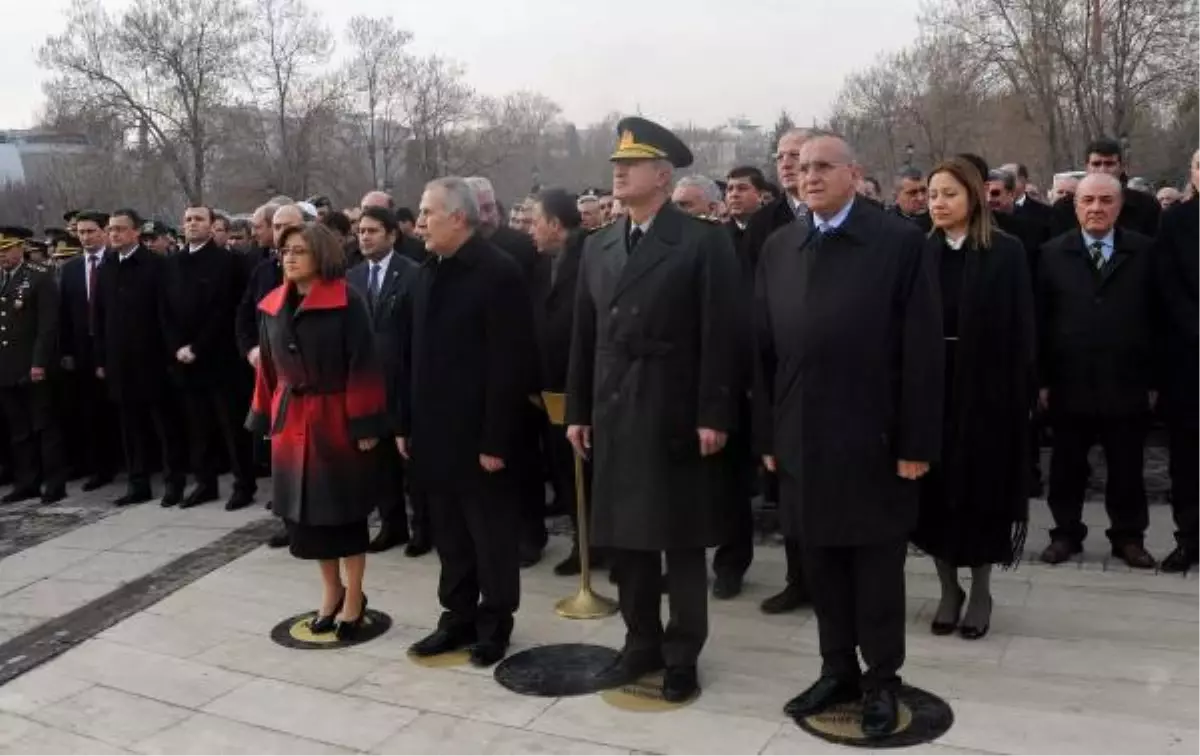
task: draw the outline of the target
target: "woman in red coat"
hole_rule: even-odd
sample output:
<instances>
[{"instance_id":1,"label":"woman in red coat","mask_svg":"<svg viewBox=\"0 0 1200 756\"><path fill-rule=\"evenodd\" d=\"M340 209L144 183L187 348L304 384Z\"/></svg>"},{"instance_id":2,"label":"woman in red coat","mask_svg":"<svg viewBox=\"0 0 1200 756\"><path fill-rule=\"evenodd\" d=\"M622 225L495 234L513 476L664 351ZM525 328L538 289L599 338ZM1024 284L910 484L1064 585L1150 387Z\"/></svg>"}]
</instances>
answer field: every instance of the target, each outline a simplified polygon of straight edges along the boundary
<instances>
[{"instance_id":1,"label":"woman in red coat","mask_svg":"<svg viewBox=\"0 0 1200 756\"><path fill-rule=\"evenodd\" d=\"M279 243L285 282L260 301L260 359L253 402L247 425L253 432L271 436L274 511L286 524L294 557L319 560L323 584L322 606L312 624L313 633L336 632L339 638L352 638L361 626L367 601L361 589L369 540L368 517L386 488L379 443L392 437L382 374L376 357L368 309L345 281L343 247L330 230L315 223L286 231Z\"/></svg>"}]
</instances>

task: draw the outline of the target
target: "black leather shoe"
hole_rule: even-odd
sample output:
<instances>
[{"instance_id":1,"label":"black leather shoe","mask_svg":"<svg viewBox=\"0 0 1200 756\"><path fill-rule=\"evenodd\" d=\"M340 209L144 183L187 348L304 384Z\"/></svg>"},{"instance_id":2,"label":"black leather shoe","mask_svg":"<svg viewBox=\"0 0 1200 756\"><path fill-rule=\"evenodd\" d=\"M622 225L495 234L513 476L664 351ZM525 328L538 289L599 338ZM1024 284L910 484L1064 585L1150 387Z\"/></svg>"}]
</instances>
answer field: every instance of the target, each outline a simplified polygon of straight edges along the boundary
<instances>
[{"instance_id":1,"label":"black leather shoe","mask_svg":"<svg viewBox=\"0 0 1200 756\"><path fill-rule=\"evenodd\" d=\"M959 629L959 635L966 640L979 640L983 638L987 635L990 628L990 617L994 604L989 597L989 607L986 621L980 626L974 626L962 624Z\"/></svg>"},{"instance_id":2,"label":"black leather shoe","mask_svg":"<svg viewBox=\"0 0 1200 756\"><path fill-rule=\"evenodd\" d=\"M179 505L183 498L183 487L180 485L169 485L166 488L165 492L160 504L163 508L169 508Z\"/></svg>"},{"instance_id":3,"label":"black leather shoe","mask_svg":"<svg viewBox=\"0 0 1200 756\"><path fill-rule=\"evenodd\" d=\"M894 732L898 723L898 701L894 691L886 689L879 689L866 692L864 699L861 726L864 736L870 739L876 739L886 737Z\"/></svg>"},{"instance_id":4,"label":"black leather shoe","mask_svg":"<svg viewBox=\"0 0 1200 756\"><path fill-rule=\"evenodd\" d=\"M317 615L309 622L309 630L314 634L323 634L335 631L337 622L336 621L337 614L342 610L345 598L345 591L343 590L342 594L332 612L328 615L321 615L318 609Z\"/></svg>"},{"instance_id":5,"label":"black leather shoe","mask_svg":"<svg viewBox=\"0 0 1200 756\"><path fill-rule=\"evenodd\" d=\"M59 486L57 487L48 488L41 494L41 501L45 504L53 504L63 500L67 497L65 486Z\"/></svg>"},{"instance_id":6,"label":"black leather shoe","mask_svg":"<svg viewBox=\"0 0 1200 756\"><path fill-rule=\"evenodd\" d=\"M1062 539L1053 540L1040 555L1041 561L1047 564L1056 565L1066 561L1073 556L1082 552L1082 546Z\"/></svg>"},{"instance_id":7,"label":"black leather shoe","mask_svg":"<svg viewBox=\"0 0 1200 756\"><path fill-rule=\"evenodd\" d=\"M761 611L766 614L780 614L793 611L809 603L810 598L806 589L802 586L790 583L781 592L764 600L761 605Z\"/></svg>"},{"instance_id":8,"label":"black leather shoe","mask_svg":"<svg viewBox=\"0 0 1200 756\"><path fill-rule=\"evenodd\" d=\"M213 486L197 485L184 499L178 506L182 509L190 508L219 499L219 493L217 488Z\"/></svg>"},{"instance_id":9,"label":"black leather shoe","mask_svg":"<svg viewBox=\"0 0 1200 756\"><path fill-rule=\"evenodd\" d=\"M246 507L252 504L255 496L251 493L235 491L225 505L225 511L235 511Z\"/></svg>"},{"instance_id":10,"label":"black leather shoe","mask_svg":"<svg viewBox=\"0 0 1200 756\"><path fill-rule=\"evenodd\" d=\"M729 574L719 574L715 576L712 590L712 594L715 599L724 600L732 599L740 595L743 589L743 579L742 575Z\"/></svg>"},{"instance_id":11,"label":"black leather shoe","mask_svg":"<svg viewBox=\"0 0 1200 756\"><path fill-rule=\"evenodd\" d=\"M1200 550L1181 546L1177 546L1160 564L1160 571L1164 573L1186 573L1194 566L1200 563Z\"/></svg>"},{"instance_id":12,"label":"black leather shoe","mask_svg":"<svg viewBox=\"0 0 1200 756\"><path fill-rule=\"evenodd\" d=\"M579 575L581 571L580 555L577 548L573 548L569 555L552 569L555 575L562 577Z\"/></svg>"},{"instance_id":13,"label":"black leather shoe","mask_svg":"<svg viewBox=\"0 0 1200 756\"><path fill-rule=\"evenodd\" d=\"M451 630L440 628L429 635L413 644L409 649L409 653L418 657L429 657L451 652L470 646L475 643L475 630Z\"/></svg>"},{"instance_id":14,"label":"black leather shoe","mask_svg":"<svg viewBox=\"0 0 1200 756\"><path fill-rule=\"evenodd\" d=\"M337 640L345 642L355 640L364 624L368 603L366 594L364 594L361 608L358 617L353 620L336 620L334 631Z\"/></svg>"},{"instance_id":15,"label":"black leather shoe","mask_svg":"<svg viewBox=\"0 0 1200 756\"><path fill-rule=\"evenodd\" d=\"M29 489L15 489L2 497L0 497L0 503L8 504L21 502L32 499L39 498L40 494L39 490L35 488Z\"/></svg>"},{"instance_id":16,"label":"black leather shoe","mask_svg":"<svg viewBox=\"0 0 1200 756\"><path fill-rule=\"evenodd\" d=\"M830 676L823 676L803 692L786 703L784 707L784 713L793 718L803 718L820 713L834 706L859 700L863 695L858 681L849 681Z\"/></svg>"},{"instance_id":17,"label":"black leather shoe","mask_svg":"<svg viewBox=\"0 0 1200 756\"><path fill-rule=\"evenodd\" d=\"M645 675L662 670L665 666L661 656L655 653L622 651L618 656L609 666L597 673L596 683L600 687L606 689L618 688L634 682Z\"/></svg>"},{"instance_id":18,"label":"black leather shoe","mask_svg":"<svg viewBox=\"0 0 1200 756\"><path fill-rule=\"evenodd\" d=\"M109 475L93 475L86 480L81 486L81 490L85 492L90 492L106 486L113 481L113 476Z\"/></svg>"},{"instance_id":19,"label":"black leather shoe","mask_svg":"<svg viewBox=\"0 0 1200 756\"><path fill-rule=\"evenodd\" d=\"M409 539L407 531L396 528L384 523L379 532L370 543L367 550L372 553L379 553L387 551L397 546L408 542Z\"/></svg>"},{"instance_id":20,"label":"black leather shoe","mask_svg":"<svg viewBox=\"0 0 1200 756\"><path fill-rule=\"evenodd\" d=\"M470 649L469 663L474 666L480 668L490 667L503 659L507 651L508 643L497 641L487 641L474 644Z\"/></svg>"},{"instance_id":21,"label":"black leather shoe","mask_svg":"<svg viewBox=\"0 0 1200 756\"><path fill-rule=\"evenodd\" d=\"M682 666L678 667L667 667L664 676L662 691L663 700L673 703L681 703L689 700L699 693L698 675L696 666Z\"/></svg>"},{"instance_id":22,"label":"black leather shoe","mask_svg":"<svg viewBox=\"0 0 1200 756\"><path fill-rule=\"evenodd\" d=\"M280 531L274 534L267 539L266 544L269 548L275 549L287 547L290 543L290 537L286 528L282 528Z\"/></svg>"},{"instance_id":23,"label":"black leather shoe","mask_svg":"<svg viewBox=\"0 0 1200 756\"><path fill-rule=\"evenodd\" d=\"M542 560L543 552L543 547L535 546L529 544L521 543L519 546L519 562L520 568L525 569L533 566Z\"/></svg>"},{"instance_id":24,"label":"black leather shoe","mask_svg":"<svg viewBox=\"0 0 1200 756\"><path fill-rule=\"evenodd\" d=\"M966 594L960 587L958 590L958 608L955 615L955 619L950 622L942 622L935 620L931 622L931 631L933 635L942 636L952 634L958 626L959 621L966 599Z\"/></svg>"},{"instance_id":25,"label":"black leather shoe","mask_svg":"<svg viewBox=\"0 0 1200 756\"><path fill-rule=\"evenodd\" d=\"M1129 543L1119 546L1113 546L1112 555L1122 560L1130 567L1134 569L1150 570L1157 566L1157 562L1150 553L1146 551L1142 544Z\"/></svg>"},{"instance_id":26,"label":"black leather shoe","mask_svg":"<svg viewBox=\"0 0 1200 756\"><path fill-rule=\"evenodd\" d=\"M406 557L415 558L422 556L428 553L433 549L428 535L424 531L415 530L404 551Z\"/></svg>"},{"instance_id":27,"label":"black leather shoe","mask_svg":"<svg viewBox=\"0 0 1200 756\"><path fill-rule=\"evenodd\" d=\"M124 494L113 501L114 506L122 507L149 502L152 498L152 492L147 488L130 488Z\"/></svg>"}]
</instances>

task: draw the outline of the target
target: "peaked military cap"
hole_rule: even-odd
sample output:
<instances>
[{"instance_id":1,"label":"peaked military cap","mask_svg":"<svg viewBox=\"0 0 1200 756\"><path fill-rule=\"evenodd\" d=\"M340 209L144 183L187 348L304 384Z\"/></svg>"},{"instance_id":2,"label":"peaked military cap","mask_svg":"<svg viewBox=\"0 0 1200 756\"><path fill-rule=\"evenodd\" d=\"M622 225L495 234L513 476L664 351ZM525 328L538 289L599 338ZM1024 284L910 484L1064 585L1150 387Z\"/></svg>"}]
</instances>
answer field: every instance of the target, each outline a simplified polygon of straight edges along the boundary
<instances>
[{"instance_id":1,"label":"peaked military cap","mask_svg":"<svg viewBox=\"0 0 1200 756\"><path fill-rule=\"evenodd\" d=\"M692 165L693 156L689 148L671 131L647 119L635 116L622 119L617 126L619 140L617 148L610 160L666 160L679 169Z\"/></svg>"},{"instance_id":2,"label":"peaked military cap","mask_svg":"<svg viewBox=\"0 0 1200 756\"><path fill-rule=\"evenodd\" d=\"M147 221L142 225L139 235L142 238L154 238L172 235L172 230L165 224L160 221Z\"/></svg>"},{"instance_id":3,"label":"peaked military cap","mask_svg":"<svg viewBox=\"0 0 1200 756\"><path fill-rule=\"evenodd\" d=\"M25 227L15 226L0 226L0 250L6 250L18 245L23 245L25 241L33 236L33 231Z\"/></svg>"}]
</instances>

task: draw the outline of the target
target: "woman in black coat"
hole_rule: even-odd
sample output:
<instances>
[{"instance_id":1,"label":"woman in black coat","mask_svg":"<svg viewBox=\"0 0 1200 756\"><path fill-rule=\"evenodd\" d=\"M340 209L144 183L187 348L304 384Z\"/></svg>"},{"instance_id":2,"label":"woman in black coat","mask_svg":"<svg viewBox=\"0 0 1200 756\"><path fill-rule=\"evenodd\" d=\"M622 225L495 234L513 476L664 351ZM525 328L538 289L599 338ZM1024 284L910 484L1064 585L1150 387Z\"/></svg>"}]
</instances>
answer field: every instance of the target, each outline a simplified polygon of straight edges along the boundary
<instances>
[{"instance_id":1,"label":"woman in black coat","mask_svg":"<svg viewBox=\"0 0 1200 756\"><path fill-rule=\"evenodd\" d=\"M922 482L920 516L912 541L934 557L942 587L941 600L932 623L933 634L946 635L957 629L963 638L975 640L987 634L993 604L989 587L992 564L1015 565L1024 547L1028 510L1026 487L1028 424L1034 373L1034 312L1032 284L1022 243L994 228L977 168L960 157L939 164L929 176L929 206L934 228L926 243L939 271L945 340L945 404L942 460ZM958 568L971 567L971 588L969 600L958 582Z\"/></svg>"},{"instance_id":2,"label":"woman in black coat","mask_svg":"<svg viewBox=\"0 0 1200 756\"><path fill-rule=\"evenodd\" d=\"M317 224L286 230L279 245L285 282L260 301L260 354L254 398L247 426L255 433L270 436L272 452L273 511L285 521L294 557L319 560L324 587L322 605L310 628L315 633L336 632L340 639L352 638L360 628L368 601L361 591L369 539L368 516L388 490L378 443L392 436L385 394L385 382L376 355L369 313L362 299L349 288L344 277L344 250L332 231Z\"/></svg>"}]
</instances>

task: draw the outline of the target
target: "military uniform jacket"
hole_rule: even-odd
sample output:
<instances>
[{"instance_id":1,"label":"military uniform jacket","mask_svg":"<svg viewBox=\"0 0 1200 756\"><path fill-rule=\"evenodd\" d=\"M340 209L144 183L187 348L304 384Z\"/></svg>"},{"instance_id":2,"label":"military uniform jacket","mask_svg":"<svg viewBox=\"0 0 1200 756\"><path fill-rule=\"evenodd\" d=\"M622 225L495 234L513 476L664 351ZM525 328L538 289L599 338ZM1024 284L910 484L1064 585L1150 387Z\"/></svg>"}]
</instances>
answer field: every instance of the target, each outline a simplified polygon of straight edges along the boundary
<instances>
[{"instance_id":1,"label":"military uniform jacket","mask_svg":"<svg viewBox=\"0 0 1200 756\"><path fill-rule=\"evenodd\" d=\"M8 273L7 279L0 291L0 388L29 384L31 367L41 367L49 372L56 366L58 357L59 301L58 289L54 274L49 268L33 263L25 262Z\"/></svg>"},{"instance_id":2,"label":"military uniform jacket","mask_svg":"<svg viewBox=\"0 0 1200 756\"><path fill-rule=\"evenodd\" d=\"M641 550L705 547L722 543L731 480L723 452L705 458L700 455L697 428L731 431L735 426L738 365L736 315L739 269L729 235L720 225L688 216L670 204L665 204L632 254L627 251L627 222L619 221L596 231L587 239L580 266L568 378L567 423L592 426L594 469L592 500L593 537L595 545Z\"/></svg>"}]
</instances>

